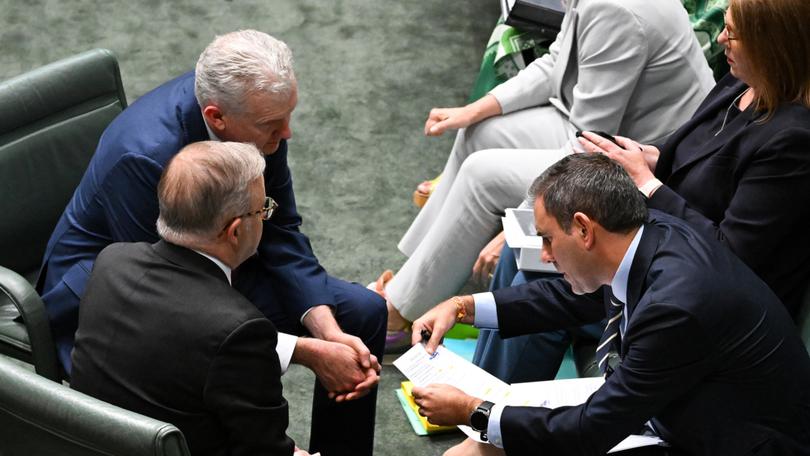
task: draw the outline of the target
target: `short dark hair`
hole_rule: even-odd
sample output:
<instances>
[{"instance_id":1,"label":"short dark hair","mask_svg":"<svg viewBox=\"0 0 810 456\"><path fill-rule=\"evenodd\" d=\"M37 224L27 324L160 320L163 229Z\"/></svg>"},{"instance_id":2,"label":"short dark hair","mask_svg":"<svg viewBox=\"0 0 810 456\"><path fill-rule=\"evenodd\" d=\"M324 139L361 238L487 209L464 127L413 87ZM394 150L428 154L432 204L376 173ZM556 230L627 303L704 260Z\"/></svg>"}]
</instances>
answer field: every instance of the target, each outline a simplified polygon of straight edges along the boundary
<instances>
[{"instance_id":1,"label":"short dark hair","mask_svg":"<svg viewBox=\"0 0 810 456\"><path fill-rule=\"evenodd\" d=\"M576 212L582 212L611 232L626 233L640 226L648 216L644 197L624 169L616 162L601 154L574 153L563 158L551 166L534 181L529 190L529 195L532 201L541 196L547 213L555 218L566 233L570 232L573 217Z\"/></svg>"}]
</instances>

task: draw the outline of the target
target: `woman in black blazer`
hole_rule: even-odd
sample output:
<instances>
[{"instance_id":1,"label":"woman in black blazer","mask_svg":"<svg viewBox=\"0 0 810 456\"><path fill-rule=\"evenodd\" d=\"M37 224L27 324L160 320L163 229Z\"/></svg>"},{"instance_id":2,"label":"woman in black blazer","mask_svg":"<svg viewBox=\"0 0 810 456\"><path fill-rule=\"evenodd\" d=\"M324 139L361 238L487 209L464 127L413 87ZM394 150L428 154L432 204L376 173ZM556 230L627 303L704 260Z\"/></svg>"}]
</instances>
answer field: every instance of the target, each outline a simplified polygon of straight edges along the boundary
<instances>
[{"instance_id":1,"label":"woman in black blazer","mask_svg":"<svg viewBox=\"0 0 810 456\"><path fill-rule=\"evenodd\" d=\"M726 16L726 28L717 40L724 46L731 73L719 81L698 109L694 117L673 134L661 147L640 144L628 138L617 137L618 146L603 138L586 132L580 141L587 151L604 153L621 163L648 199L648 206L683 218L705 233L726 244L772 288L794 317L810 277L810 235L806 232L810 222L810 29L802 25L810 21L810 4L805 0L776 0L768 2L732 0Z\"/></svg>"}]
</instances>

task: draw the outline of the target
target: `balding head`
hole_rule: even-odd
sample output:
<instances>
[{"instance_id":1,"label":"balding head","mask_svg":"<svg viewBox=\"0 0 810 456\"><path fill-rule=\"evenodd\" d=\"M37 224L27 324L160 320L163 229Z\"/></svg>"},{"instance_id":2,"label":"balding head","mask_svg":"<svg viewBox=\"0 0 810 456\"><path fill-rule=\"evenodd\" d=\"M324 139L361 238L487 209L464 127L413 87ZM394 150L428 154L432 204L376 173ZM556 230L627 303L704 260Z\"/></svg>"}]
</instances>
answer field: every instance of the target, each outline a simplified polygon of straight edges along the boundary
<instances>
[{"instance_id":1,"label":"balding head","mask_svg":"<svg viewBox=\"0 0 810 456\"><path fill-rule=\"evenodd\" d=\"M182 149L170 162L164 171L158 186L158 194L160 213L157 223L158 234L167 241L187 247L195 247L213 240L230 220L248 211L250 204L249 185L263 174L265 166L264 158L253 144L206 141L191 144Z\"/></svg>"}]
</instances>

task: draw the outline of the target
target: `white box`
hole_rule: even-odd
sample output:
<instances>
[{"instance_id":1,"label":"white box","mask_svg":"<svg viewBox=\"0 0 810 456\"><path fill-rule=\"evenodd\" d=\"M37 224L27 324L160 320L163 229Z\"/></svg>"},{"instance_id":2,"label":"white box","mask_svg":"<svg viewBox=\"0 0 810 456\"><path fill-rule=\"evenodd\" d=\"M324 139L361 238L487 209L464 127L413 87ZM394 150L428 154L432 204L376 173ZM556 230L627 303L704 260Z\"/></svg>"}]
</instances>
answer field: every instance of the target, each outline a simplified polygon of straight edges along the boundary
<instances>
[{"instance_id":1,"label":"white box","mask_svg":"<svg viewBox=\"0 0 810 456\"><path fill-rule=\"evenodd\" d=\"M553 264L541 262L542 238L535 233L533 209L517 209L506 209L505 217L501 217L507 245L515 250L516 261L518 269L522 271L549 272L557 272Z\"/></svg>"}]
</instances>

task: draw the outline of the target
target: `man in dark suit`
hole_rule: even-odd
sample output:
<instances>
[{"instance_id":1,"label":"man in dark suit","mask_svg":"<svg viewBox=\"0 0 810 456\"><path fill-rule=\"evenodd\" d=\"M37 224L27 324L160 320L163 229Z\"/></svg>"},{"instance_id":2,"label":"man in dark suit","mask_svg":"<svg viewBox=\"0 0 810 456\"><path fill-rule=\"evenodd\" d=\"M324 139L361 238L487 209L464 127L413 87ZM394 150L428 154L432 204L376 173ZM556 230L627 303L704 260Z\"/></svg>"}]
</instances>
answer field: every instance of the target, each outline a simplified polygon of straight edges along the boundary
<instances>
[{"instance_id":1,"label":"man in dark suit","mask_svg":"<svg viewBox=\"0 0 810 456\"><path fill-rule=\"evenodd\" d=\"M278 331L262 313L230 285L231 271L256 252L262 231L262 221L270 218L272 208L264 193L263 171L265 163L255 146L241 143L199 142L184 148L169 164L159 186L160 215L157 226L163 240L153 243L114 243L100 252L83 298L73 358L72 388L117 405L174 424L184 433L192 454L211 455L263 454L292 455L294 443L285 433L288 422L288 406L282 394L280 363L275 351Z\"/></svg>"},{"instance_id":2,"label":"man in dark suit","mask_svg":"<svg viewBox=\"0 0 810 456\"><path fill-rule=\"evenodd\" d=\"M532 185L536 228L543 237L543 260L553 263L565 278L533 282L480 295L454 298L439 305L414 323L414 334L426 329L433 332L427 350L432 352L447 329L458 320L498 328L505 337L580 325L609 318L596 358L607 377L605 384L582 405L555 409L491 405L444 384L414 389L414 396L424 415L437 424L472 424L508 454L539 453L589 455L603 454L626 436L641 430L645 423L676 448L692 454L718 455L763 454L806 454L810 446L810 359L786 310L770 289L724 246L697 233L688 223L657 211L647 212L644 199L622 167L602 155L574 154L552 166Z\"/></svg>"},{"instance_id":3,"label":"man in dark suit","mask_svg":"<svg viewBox=\"0 0 810 456\"><path fill-rule=\"evenodd\" d=\"M202 52L195 71L181 76L144 95L123 112L107 128L81 182L49 241L38 286L47 309L61 360L68 374L79 303L98 252L113 242L158 241L155 225L158 215L157 182L167 162L186 144L208 139L254 143L264 155L267 166L264 174L266 194L278 203L274 218L264 225L257 256L250 258L234 272L233 286L271 320L280 331L277 349L283 371L291 360L311 368L317 376L313 408L311 448L335 454L368 455L372 452L376 399L377 357L382 355L387 314L383 299L361 286L330 277L315 258L307 237L298 230L302 220L297 212L290 171L287 164L287 140L291 137L290 118L297 101L297 88L290 51L284 43L260 32L249 30L219 36ZM308 333L314 338L297 338L289 335Z\"/></svg>"}]
</instances>

